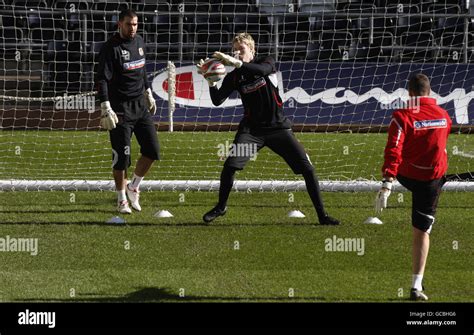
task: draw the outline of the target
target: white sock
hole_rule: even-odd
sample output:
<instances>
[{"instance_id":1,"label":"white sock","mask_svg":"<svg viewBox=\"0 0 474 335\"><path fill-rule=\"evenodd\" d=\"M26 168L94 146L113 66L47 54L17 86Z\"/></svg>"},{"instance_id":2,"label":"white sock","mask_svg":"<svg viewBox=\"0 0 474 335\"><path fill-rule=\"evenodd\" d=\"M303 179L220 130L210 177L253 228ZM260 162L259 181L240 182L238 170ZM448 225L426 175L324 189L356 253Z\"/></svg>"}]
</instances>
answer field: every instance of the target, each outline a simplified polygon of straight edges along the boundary
<instances>
[{"instance_id":1,"label":"white sock","mask_svg":"<svg viewBox=\"0 0 474 335\"><path fill-rule=\"evenodd\" d=\"M140 184L144 177L140 177L138 176L134 173L132 180L130 184L130 189L138 189Z\"/></svg>"},{"instance_id":2,"label":"white sock","mask_svg":"<svg viewBox=\"0 0 474 335\"><path fill-rule=\"evenodd\" d=\"M414 288L418 290L422 291L422 284L423 274L413 274L412 277L412 288Z\"/></svg>"},{"instance_id":3,"label":"white sock","mask_svg":"<svg viewBox=\"0 0 474 335\"><path fill-rule=\"evenodd\" d=\"M125 190L117 190L116 193L117 191L118 201L119 203L124 200L127 200L126 195L126 194Z\"/></svg>"}]
</instances>

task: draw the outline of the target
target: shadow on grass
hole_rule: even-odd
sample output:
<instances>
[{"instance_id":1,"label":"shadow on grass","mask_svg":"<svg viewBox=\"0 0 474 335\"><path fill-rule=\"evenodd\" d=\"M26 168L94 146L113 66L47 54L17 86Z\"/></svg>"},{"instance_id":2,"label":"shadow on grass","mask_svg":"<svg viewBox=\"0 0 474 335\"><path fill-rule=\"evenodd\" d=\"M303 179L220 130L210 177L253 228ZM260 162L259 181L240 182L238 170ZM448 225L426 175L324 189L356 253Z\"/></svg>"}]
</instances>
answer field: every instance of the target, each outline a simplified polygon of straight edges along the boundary
<instances>
[{"instance_id":1,"label":"shadow on grass","mask_svg":"<svg viewBox=\"0 0 474 335\"><path fill-rule=\"evenodd\" d=\"M204 297L188 295L184 297L181 297L167 288L144 287L146 288L140 288L136 291L132 292L120 297L99 295L100 294L82 294L83 297L77 297L65 299L18 299L13 302L100 302L98 303L107 302L111 303L116 302L128 302L132 303L141 302L223 302L306 302L325 302L327 298L321 297L295 297L291 298L287 297L214 297Z\"/></svg>"}]
</instances>

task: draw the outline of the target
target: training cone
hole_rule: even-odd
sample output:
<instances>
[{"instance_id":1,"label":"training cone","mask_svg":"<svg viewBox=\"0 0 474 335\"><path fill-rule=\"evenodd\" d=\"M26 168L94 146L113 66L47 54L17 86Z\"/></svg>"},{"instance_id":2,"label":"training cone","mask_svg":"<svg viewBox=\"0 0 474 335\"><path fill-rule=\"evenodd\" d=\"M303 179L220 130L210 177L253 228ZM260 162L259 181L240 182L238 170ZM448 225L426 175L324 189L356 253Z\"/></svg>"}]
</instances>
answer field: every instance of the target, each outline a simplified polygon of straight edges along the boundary
<instances>
[{"instance_id":1,"label":"training cone","mask_svg":"<svg viewBox=\"0 0 474 335\"><path fill-rule=\"evenodd\" d=\"M124 224L126 223L125 219L122 218L118 216L115 216L113 217L107 221L107 223L112 224Z\"/></svg>"},{"instance_id":2,"label":"training cone","mask_svg":"<svg viewBox=\"0 0 474 335\"><path fill-rule=\"evenodd\" d=\"M165 210L161 210L159 211L154 214L154 217L161 218L166 218L173 217L173 216L169 211Z\"/></svg>"},{"instance_id":3,"label":"training cone","mask_svg":"<svg viewBox=\"0 0 474 335\"><path fill-rule=\"evenodd\" d=\"M377 224L379 225L384 223L379 219L376 217L370 217L366 219L364 223L367 224Z\"/></svg>"},{"instance_id":4,"label":"training cone","mask_svg":"<svg viewBox=\"0 0 474 335\"><path fill-rule=\"evenodd\" d=\"M288 217L293 218L304 218L305 216L301 211L297 210L293 210L288 213Z\"/></svg>"}]
</instances>

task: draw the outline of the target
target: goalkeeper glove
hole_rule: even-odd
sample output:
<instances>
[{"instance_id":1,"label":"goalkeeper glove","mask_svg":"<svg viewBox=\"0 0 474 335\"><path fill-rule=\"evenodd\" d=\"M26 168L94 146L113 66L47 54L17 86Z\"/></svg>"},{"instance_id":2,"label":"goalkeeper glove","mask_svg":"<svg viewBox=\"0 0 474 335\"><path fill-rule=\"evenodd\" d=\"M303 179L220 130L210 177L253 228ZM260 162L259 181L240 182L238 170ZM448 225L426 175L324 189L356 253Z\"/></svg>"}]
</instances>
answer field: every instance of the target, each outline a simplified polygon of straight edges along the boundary
<instances>
[{"instance_id":1,"label":"goalkeeper glove","mask_svg":"<svg viewBox=\"0 0 474 335\"><path fill-rule=\"evenodd\" d=\"M148 108L151 115L155 115L156 111L156 103L151 90L149 87L145 92L145 100Z\"/></svg>"},{"instance_id":2,"label":"goalkeeper glove","mask_svg":"<svg viewBox=\"0 0 474 335\"><path fill-rule=\"evenodd\" d=\"M207 60L208 62L209 58L204 59L206 60L200 59L200 60L196 65L197 69L197 73L201 75L204 75L204 71L205 72L202 68L202 67L206 62Z\"/></svg>"},{"instance_id":3,"label":"goalkeeper glove","mask_svg":"<svg viewBox=\"0 0 474 335\"><path fill-rule=\"evenodd\" d=\"M387 202L389 195L390 197L392 186L392 182L388 180L383 180L382 186L377 195L375 202L375 210L377 214L381 214L383 209L387 207Z\"/></svg>"},{"instance_id":4,"label":"goalkeeper glove","mask_svg":"<svg viewBox=\"0 0 474 335\"><path fill-rule=\"evenodd\" d=\"M210 88L211 87L215 87L217 84L217 82L214 82L205 77L205 72L202 68L202 67L209 59L210 58L206 58L206 60L201 59L196 65L197 69L197 73L203 76L206 80Z\"/></svg>"},{"instance_id":5,"label":"goalkeeper glove","mask_svg":"<svg viewBox=\"0 0 474 335\"><path fill-rule=\"evenodd\" d=\"M215 58L219 60L225 65L232 66L238 68L240 68L241 67L243 63L242 61L238 59L220 52L215 51L213 55L213 58Z\"/></svg>"},{"instance_id":6,"label":"goalkeeper glove","mask_svg":"<svg viewBox=\"0 0 474 335\"><path fill-rule=\"evenodd\" d=\"M118 121L117 115L115 113L112 109L109 101L105 101L101 103L101 115L100 126L108 130L111 130L115 128Z\"/></svg>"}]
</instances>

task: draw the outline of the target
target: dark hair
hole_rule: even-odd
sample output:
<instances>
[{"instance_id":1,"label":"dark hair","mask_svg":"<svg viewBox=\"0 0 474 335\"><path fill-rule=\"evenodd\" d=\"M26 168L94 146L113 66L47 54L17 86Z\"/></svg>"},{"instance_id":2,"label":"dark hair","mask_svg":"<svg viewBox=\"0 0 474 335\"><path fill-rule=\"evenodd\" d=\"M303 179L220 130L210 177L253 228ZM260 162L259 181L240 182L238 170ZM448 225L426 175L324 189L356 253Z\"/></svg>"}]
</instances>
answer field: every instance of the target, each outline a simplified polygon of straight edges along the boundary
<instances>
[{"instance_id":1,"label":"dark hair","mask_svg":"<svg viewBox=\"0 0 474 335\"><path fill-rule=\"evenodd\" d=\"M127 17L133 18L138 16L137 15L136 12L132 9L125 9L121 11L119 15L119 21L123 21L124 18Z\"/></svg>"},{"instance_id":2,"label":"dark hair","mask_svg":"<svg viewBox=\"0 0 474 335\"><path fill-rule=\"evenodd\" d=\"M412 76L409 81L408 88L409 90L417 96L426 96L430 94L430 90L431 90L429 78L424 74L423 73L419 73Z\"/></svg>"}]
</instances>

